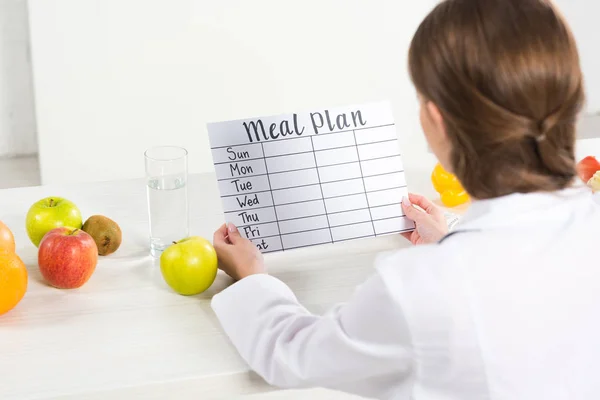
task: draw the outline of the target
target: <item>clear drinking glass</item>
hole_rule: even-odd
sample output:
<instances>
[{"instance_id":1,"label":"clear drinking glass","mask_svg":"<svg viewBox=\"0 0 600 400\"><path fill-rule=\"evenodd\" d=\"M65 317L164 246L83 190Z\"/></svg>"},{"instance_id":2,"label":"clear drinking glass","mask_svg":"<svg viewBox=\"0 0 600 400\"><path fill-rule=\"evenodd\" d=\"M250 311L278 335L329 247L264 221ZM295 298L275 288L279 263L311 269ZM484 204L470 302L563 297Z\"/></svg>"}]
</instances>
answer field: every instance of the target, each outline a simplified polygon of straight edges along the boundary
<instances>
[{"instance_id":1,"label":"clear drinking glass","mask_svg":"<svg viewBox=\"0 0 600 400\"><path fill-rule=\"evenodd\" d=\"M189 226L187 180L187 149L173 146L162 146L148 149L145 153L145 160L147 187L147 197L150 227L150 250L153 257L160 257L161 253L172 243L188 236Z\"/></svg>"}]
</instances>

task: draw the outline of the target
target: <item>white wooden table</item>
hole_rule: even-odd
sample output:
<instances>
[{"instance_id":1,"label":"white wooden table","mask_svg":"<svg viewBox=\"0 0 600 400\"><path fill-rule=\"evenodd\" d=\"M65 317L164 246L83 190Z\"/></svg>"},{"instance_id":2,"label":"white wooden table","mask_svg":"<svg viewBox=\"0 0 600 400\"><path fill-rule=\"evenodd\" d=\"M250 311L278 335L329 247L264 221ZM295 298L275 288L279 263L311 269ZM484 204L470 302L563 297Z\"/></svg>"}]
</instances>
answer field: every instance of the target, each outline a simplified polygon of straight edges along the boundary
<instances>
[{"instance_id":1,"label":"white wooden table","mask_svg":"<svg viewBox=\"0 0 600 400\"><path fill-rule=\"evenodd\" d=\"M17 251L28 267L30 275L28 292L21 303L9 313L0 317L0 400L56 399L75 400L134 399L191 399L230 398L254 394L251 398L271 398L344 399L352 397L324 391L265 393L273 390L249 370L223 334L210 306L210 298L232 282L221 273L208 292L192 297L180 296L171 291L163 281L156 261L149 256L148 223L144 180L136 180L70 186L25 188L0 190L0 219L13 230L17 241ZM25 234L25 216L31 204L46 196L60 196L72 200L79 206L85 218L93 214L103 214L117 221L123 230L124 240L119 252L101 259L90 281L80 289L71 291L54 289L43 283L37 265L37 251ZM336 303L347 300L357 285L364 281L372 271L374 257L379 252L409 246L401 237L394 235L266 255L266 261L271 273L289 284L301 302L314 312L320 313ZM213 231L224 221L214 174L190 176L190 233L211 238ZM429 196L435 196L428 177L435 161L432 157L406 173L411 190ZM578 159L590 154L600 155L600 139L591 139L578 142Z\"/></svg>"},{"instance_id":2,"label":"white wooden table","mask_svg":"<svg viewBox=\"0 0 600 400\"><path fill-rule=\"evenodd\" d=\"M16 308L0 318L0 399L165 399L227 398L272 390L261 379L250 372L222 332L210 306L210 298L232 282L221 273L209 291L195 297L184 297L176 294L163 282L157 262L149 256L146 196L144 180L89 184L76 186L20 188L0 191L0 217L14 232L17 242L17 251L28 267L30 278L27 294ZM60 290L49 287L42 280L37 265L37 251L25 234L25 216L31 204L47 195L69 198L79 206L85 218L93 214L103 214L120 223L124 237L122 246L117 253L100 259L95 273L86 285L76 290ZM315 312L322 312L335 303L346 300L357 286L372 272L373 261L377 252L408 245L398 235L266 255L269 271L290 285L302 303ZM190 232L212 239L212 232L224 221L214 175L190 176Z\"/></svg>"}]
</instances>

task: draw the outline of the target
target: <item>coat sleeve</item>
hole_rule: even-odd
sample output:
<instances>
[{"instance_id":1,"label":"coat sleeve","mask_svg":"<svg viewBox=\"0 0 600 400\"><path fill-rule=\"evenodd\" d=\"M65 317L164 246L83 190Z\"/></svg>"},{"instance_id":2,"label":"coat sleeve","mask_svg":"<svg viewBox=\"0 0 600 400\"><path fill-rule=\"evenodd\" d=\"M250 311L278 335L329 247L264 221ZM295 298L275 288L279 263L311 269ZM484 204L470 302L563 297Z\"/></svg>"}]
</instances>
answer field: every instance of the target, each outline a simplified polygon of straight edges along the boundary
<instances>
[{"instance_id":1,"label":"coat sleeve","mask_svg":"<svg viewBox=\"0 0 600 400\"><path fill-rule=\"evenodd\" d=\"M414 371L413 359L410 348L409 330L398 305L394 303L380 275L376 274L357 290L348 303L336 306L323 316L313 315L300 305L290 288L281 281L269 275L254 275L241 280L214 297L212 306L227 335L249 366L272 385L284 388L323 387L371 397L385 398L394 393L394 397L404 391L409 392Z\"/></svg>"}]
</instances>

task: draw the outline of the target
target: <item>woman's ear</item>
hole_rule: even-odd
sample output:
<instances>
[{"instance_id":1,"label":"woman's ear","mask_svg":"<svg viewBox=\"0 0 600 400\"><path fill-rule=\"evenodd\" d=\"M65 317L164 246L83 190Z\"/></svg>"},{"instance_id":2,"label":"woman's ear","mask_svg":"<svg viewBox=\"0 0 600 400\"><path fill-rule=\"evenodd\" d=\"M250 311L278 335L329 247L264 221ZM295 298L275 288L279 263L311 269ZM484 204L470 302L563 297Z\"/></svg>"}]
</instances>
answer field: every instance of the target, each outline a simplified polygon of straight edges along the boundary
<instances>
[{"instance_id":1,"label":"woman's ear","mask_svg":"<svg viewBox=\"0 0 600 400\"><path fill-rule=\"evenodd\" d=\"M447 138L445 127L442 115L438 108L431 100L426 103L427 112L431 120L433 126L438 135L442 136L443 140Z\"/></svg>"},{"instance_id":2,"label":"woman's ear","mask_svg":"<svg viewBox=\"0 0 600 400\"><path fill-rule=\"evenodd\" d=\"M443 117L438 107L432 101L425 101L421 103L421 121L424 133L429 146L429 147L446 170L451 171L450 159L451 157L451 147L446 130Z\"/></svg>"}]
</instances>

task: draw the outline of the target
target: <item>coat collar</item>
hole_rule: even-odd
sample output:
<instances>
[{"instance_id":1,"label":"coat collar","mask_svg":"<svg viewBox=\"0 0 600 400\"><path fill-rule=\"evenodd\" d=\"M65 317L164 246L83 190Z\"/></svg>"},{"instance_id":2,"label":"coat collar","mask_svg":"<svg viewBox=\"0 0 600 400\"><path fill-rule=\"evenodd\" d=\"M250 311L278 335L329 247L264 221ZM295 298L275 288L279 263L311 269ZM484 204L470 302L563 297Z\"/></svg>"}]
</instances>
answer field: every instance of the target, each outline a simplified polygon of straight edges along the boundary
<instances>
[{"instance_id":1,"label":"coat collar","mask_svg":"<svg viewBox=\"0 0 600 400\"><path fill-rule=\"evenodd\" d=\"M579 185L556 192L539 192L524 194L518 193L487 200L475 200L458 223L454 226L453 231L477 230L485 230L499 228L507 228L521 226L540 226L560 222L570 218L574 204L579 203L583 204L588 202L591 206L593 197L590 189L583 185Z\"/></svg>"}]
</instances>

